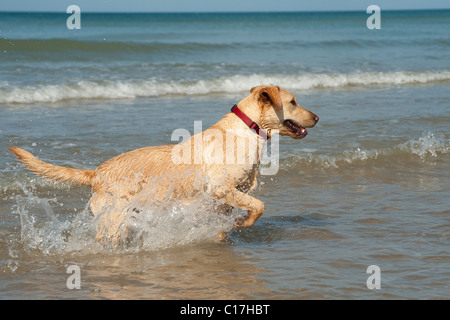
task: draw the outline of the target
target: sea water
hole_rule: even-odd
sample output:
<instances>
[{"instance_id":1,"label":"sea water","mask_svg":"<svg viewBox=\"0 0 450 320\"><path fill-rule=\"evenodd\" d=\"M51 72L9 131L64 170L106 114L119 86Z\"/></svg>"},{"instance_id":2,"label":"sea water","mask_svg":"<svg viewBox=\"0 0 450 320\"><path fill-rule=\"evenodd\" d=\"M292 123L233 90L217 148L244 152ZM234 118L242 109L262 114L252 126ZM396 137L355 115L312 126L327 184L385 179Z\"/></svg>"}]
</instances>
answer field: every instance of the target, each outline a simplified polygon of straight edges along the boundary
<instances>
[{"instance_id":1,"label":"sea water","mask_svg":"<svg viewBox=\"0 0 450 320\"><path fill-rule=\"evenodd\" d=\"M382 29L368 30L366 12L286 13L94 14L82 13L81 30L67 30L67 13L0 13L0 298L62 298L233 299L450 298L450 228L450 160L449 106L450 78L450 10L433 11L381 11ZM120 153L146 146L177 143L170 138L175 129L182 128L194 133L194 121L201 121L204 129L214 124L257 85L276 84L295 94L300 105L321 116L319 122L302 141L280 137L279 167L275 175L262 175L253 195L265 203L265 213L251 229L232 230L232 221L217 216L203 203L159 209L148 207L135 223L141 240L117 250L102 247L94 241L93 219L88 206L90 191L89 187L58 185L33 175L18 163L7 147L22 147L46 162L82 169L92 169ZM81 289L71 290L65 286L71 264L81 267ZM370 290L366 284L370 265L380 267L381 288ZM230 230L226 241L216 242L214 235L223 228ZM234 216L246 213L235 209Z\"/></svg>"}]
</instances>

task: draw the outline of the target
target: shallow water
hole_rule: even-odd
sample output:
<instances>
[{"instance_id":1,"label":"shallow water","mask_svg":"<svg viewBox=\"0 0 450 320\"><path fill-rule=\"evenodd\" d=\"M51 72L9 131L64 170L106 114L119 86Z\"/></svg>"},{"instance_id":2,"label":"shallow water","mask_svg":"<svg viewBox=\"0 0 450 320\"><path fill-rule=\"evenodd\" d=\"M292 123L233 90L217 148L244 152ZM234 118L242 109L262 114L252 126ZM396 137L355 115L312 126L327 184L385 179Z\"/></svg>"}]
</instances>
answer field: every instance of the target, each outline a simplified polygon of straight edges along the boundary
<instances>
[{"instance_id":1,"label":"shallow water","mask_svg":"<svg viewBox=\"0 0 450 320\"><path fill-rule=\"evenodd\" d=\"M27 36L13 21L28 21L22 17L7 16L11 31L0 44L8 52L5 42L18 44L15 56L0 56L5 65L0 78L0 164L0 299L381 299L450 299L450 201L450 164L448 35L442 31L450 16L445 12L411 12L422 27L408 25L409 13L388 14L381 34L355 29L361 18L355 13L289 16L250 15L248 25L227 25L222 15L158 15L130 21L128 16L115 15L116 23L103 25L101 16L96 16L95 25L73 39L65 30L57 31L55 17L47 19L49 34ZM141 240L117 251L96 245L88 203L91 191L86 187L57 185L28 173L6 148L12 146L25 148L46 162L78 168L93 168L115 155L144 146L174 143L170 137L177 127L194 132L194 121L201 121L204 129L215 123L257 83L276 83L297 95L300 105L320 115L320 121L301 142L281 136L279 167L276 175L263 175L253 195L265 202L265 213L251 229L230 231L227 240L218 243L215 239L218 229L231 228L233 217L243 213L236 209L230 218L213 215L204 203L187 207L147 208L136 226ZM69 290L66 284L69 265L81 267L81 289ZM368 266L377 264L381 271L381 289L368 290ZM268 16L279 32L267 32L264 22ZM272 52L261 52L259 48L275 41ZM68 67L74 68L70 76L59 72ZM70 50L60 49L63 41L68 41ZM247 31L256 34L248 44ZM104 47L100 37L113 42ZM231 14L228 18L238 20L243 16ZM277 46L274 38L283 30ZM314 46L302 46L308 39ZM337 33L328 33L333 24ZM121 54L129 46L129 55ZM292 32L302 26L302 33Z\"/></svg>"}]
</instances>

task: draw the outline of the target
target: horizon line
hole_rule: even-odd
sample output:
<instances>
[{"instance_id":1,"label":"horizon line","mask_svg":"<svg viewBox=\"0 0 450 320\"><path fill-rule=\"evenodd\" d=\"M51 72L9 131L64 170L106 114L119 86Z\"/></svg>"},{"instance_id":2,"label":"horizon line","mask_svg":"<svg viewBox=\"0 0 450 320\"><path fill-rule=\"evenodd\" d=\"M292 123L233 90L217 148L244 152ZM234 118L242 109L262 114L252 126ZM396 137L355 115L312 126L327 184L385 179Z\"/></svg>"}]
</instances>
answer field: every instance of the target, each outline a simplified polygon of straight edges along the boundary
<instances>
[{"instance_id":1,"label":"horizon line","mask_svg":"<svg viewBox=\"0 0 450 320\"><path fill-rule=\"evenodd\" d=\"M86 13L99 14L183 14L187 13L194 14L218 14L241 13L330 13L357 12L366 11L366 9L362 8L361 9L323 10L296 10L288 11L284 10L262 11L84 11L80 11ZM395 9L381 9L385 12L400 11L433 11L450 10L450 6L449 8L425 8ZM57 13L66 12L62 10L60 11L50 11L42 10L44 11L34 10L0 10L0 13Z\"/></svg>"}]
</instances>

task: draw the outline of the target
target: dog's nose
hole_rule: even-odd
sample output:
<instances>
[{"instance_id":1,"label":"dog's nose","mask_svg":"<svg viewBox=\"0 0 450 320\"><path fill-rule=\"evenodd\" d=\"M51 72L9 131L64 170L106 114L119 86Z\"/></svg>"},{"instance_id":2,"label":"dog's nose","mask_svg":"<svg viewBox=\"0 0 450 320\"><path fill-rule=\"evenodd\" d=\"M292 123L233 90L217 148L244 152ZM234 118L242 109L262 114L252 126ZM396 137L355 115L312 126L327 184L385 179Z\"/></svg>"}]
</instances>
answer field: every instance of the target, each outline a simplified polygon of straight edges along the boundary
<instances>
[{"instance_id":1,"label":"dog's nose","mask_svg":"<svg viewBox=\"0 0 450 320\"><path fill-rule=\"evenodd\" d=\"M314 115L314 119L316 122L316 124L319 120L319 117L316 115Z\"/></svg>"}]
</instances>

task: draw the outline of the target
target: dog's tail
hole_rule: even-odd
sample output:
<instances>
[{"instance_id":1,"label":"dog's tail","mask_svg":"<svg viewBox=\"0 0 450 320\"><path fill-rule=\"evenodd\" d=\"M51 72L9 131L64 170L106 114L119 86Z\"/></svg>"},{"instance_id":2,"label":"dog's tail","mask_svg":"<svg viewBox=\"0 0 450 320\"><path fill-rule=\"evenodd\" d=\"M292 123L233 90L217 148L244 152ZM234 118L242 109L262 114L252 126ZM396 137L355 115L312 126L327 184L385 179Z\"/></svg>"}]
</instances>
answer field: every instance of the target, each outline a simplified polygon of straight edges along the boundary
<instances>
[{"instance_id":1,"label":"dog's tail","mask_svg":"<svg viewBox=\"0 0 450 320\"><path fill-rule=\"evenodd\" d=\"M17 157L20 160L32 171L36 174L44 176L44 177L54 181L60 182L79 183L77 184L92 186L97 178L95 170L79 170L50 164L42 161L38 159L31 153L20 148L12 147L8 149L13 152Z\"/></svg>"}]
</instances>

